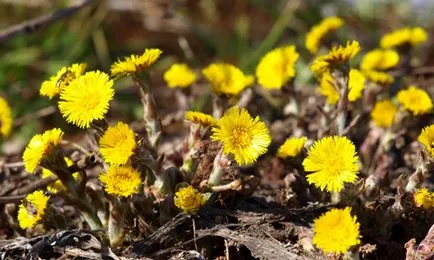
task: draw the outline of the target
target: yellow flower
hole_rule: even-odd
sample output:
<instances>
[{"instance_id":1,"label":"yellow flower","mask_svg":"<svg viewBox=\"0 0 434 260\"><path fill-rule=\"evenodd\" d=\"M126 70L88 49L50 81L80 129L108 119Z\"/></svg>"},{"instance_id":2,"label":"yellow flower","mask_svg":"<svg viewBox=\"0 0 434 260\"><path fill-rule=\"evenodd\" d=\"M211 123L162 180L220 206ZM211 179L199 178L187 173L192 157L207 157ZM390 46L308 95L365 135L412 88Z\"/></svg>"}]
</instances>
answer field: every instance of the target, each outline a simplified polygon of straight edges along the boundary
<instances>
[{"instance_id":1,"label":"yellow flower","mask_svg":"<svg viewBox=\"0 0 434 260\"><path fill-rule=\"evenodd\" d=\"M100 175L99 180L104 184L105 190L108 194L117 196L126 197L139 193L139 187L142 182L139 172L129 166L111 166L108 170L108 172Z\"/></svg>"},{"instance_id":2,"label":"yellow flower","mask_svg":"<svg viewBox=\"0 0 434 260\"><path fill-rule=\"evenodd\" d=\"M388 74L384 72L371 70L363 70L362 72L365 77L369 80L376 83L387 85L385 84L390 84L394 81L393 77Z\"/></svg>"},{"instance_id":3,"label":"yellow flower","mask_svg":"<svg viewBox=\"0 0 434 260\"><path fill-rule=\"evenodd\" d=\"M424 128L418 137L418 141L422 144L423 144L427 152L434 158L434 124Z\"/></svg>"},{"instance_id":4,"label":"yellow flower","mask_svg":"<svg viewBox=\"0 0 434 260\"><path fill-rule=\"evenodd\" d=\"M164 79L169 87L170 88L174 88L178 87L183 88L190 86L192 83L196 81L197 77L196 73L190 69L188 65L184 63L174 63L164 74Z\"/></svg>"},{"instance_id":5,"label":"yellow flower","mask_svg":"<svg viewBox=\"0 0 434 260\"><path fill-rule=\"evenodd\" d=\"M112 99L114 94L113 84L113 80L110 80L108 75L103 72L97 71L92 71L85 74L72 81L68 88L65 88L60 95L59 107L60 111L67 122L72 123L81 128L86 128L90 127L90 123L95 120L103 119L109 108L109 103Z\"/></svg>"},{"instance_id":6,"label":"yellow flower","mask_svg":"<svg viewBox=\"0 0 434 260\"><path fill-rule=\"evenodd\" d=\"M318 24L312 27L312 28L308 33L306 37L305 44L306 48L313 54L317 52L321 40L326 34L339 28L344 24L343 20L338 17L334 16L330 17L328 17L323 20Z\"/></svg>"},{"instance_id":7,"label":"yellow flower","mask_svg":"<svg viewBox=\"0 0 434 260\"><path fill-rule=\"evenodd\" d=\"M397 65L399 61L400 58L398 53L397 52L393 50L388 50L376 49L366 53L361 62L360 68L363 70L384 70L389 69Z\"/></svg>"},{"instance_id":8,"label":"yellow flower","mask_svg":"<svg viewBox=\"0 0 434 260\"><path fill-rule=\"evenodd\" d=\"M103 157L105 161L111 164L116 166L126 164L130 157L134 154L134 150L136 149L136 142L134 133L126 123L119 122L114 126L112 126L107 129L99 141L99 150Z\"/></svg>"},{"instance_id":9,"label":"yellow flower","mask_svg":"<svg viewBox=\"0 0 434 260\"><path fill-rule=\"evenodd\" d=\"M12 128L13 121L12 116L12 112L6 100L1 97L0 98L0 133L3 137L7 137L10 133Z\"/></svg>"},{"instance_id":10,"label":"yellow flower","mask_svg":"<svg viewBox=\"0 0 434 260\"><path fill-rule=\"evenodd\" d=\"M223 154L233 154L236 162L241 165L246 165L255 162L258 157L266 152L271 140L269 131L264 122L262 122L258 116L253 119L245 108L231 107L218 122L217 127L212 127L213 134L211 137L213 141L221 141L223 144Z\"/></svg>"},{"instance_id":11,"label":"yellow flower","mask_svg":"<svg viewBox=\"0 0 434 260\"><path fill-rule=\"evenodd\" d=\"M267 53L260 61L256 69L256 75L259 84L268 89L279 89L292 78L295 76L295 64L299 57L299 56L294 45L287 45L289 46L277 48Z\"/></svg>"},{"instance_id":12,"label":"yellow flower","mask_svg":"<svg viewBox=\"0 0 434 260\"><path fill-rule=\"evenodd\" d=\"M428 93L421 89L417 88L411 85L408 89L399 91L397 95L397 98L400 104L406 109L412 112L414 116L428 113L432 110L433 106L432 101Z\"/></svg>"},{"instance_id":13,"label":"yellow flower","mask_svg":"<svg viewBox=\"0 0 434 260\"><path fill-rule=\"evenodd\" d=\"M357 216L351 216L351 207L347 207L344 209L333 209L327 212L318 218L314 220L313 228L314 232L313 242L315 245L326 253L344 254L353 246L360 244L360 225L357 221Z\"/></svg>"},{"instance_id":14,"label":"yellow flower","mask_svg":"<svg viewBox=\"0 0 434 260\"><path fill-rule=\"evenodd\" d=\"M383 100L376 102L376 103L372 111L371 112L371 116L376 126L386 128L392 125L394 118L398 111L397 105L396 107L391 100Z\"/></svg>"},{"instance_id":15,"label":"yellow flower","mask_svg":"<svg viewBox=\"0 0 434 260\"><path fill-rule=\"evenodd\" d=\"M434 192L429 192L428 189L424 188L421 188L414 193L413 196L414 201L417 207L421 207L425 209L427 209L434 208Z\"/></svg>"},{"instance_id":16,"label":"yellow flower","mask_svg":"<svg viewBox=\"0 0 434 260\"><path fill-rule=\"evenodd\" d=\"M340 45L340 46L332 48L332 50L328 54L319 56L316 58L311 66L311 70L317 78L321 78L322 74L332 69L341 65L345 65L353 57L360 51L360 45L358 41L354 41L350 42L347 42L345 46Z\"/></svg>"},{"instance_id":17,"label":"yellow flower","mask_svg":"<svg viewBox=\"0 0 434 260\"><path fill-rule=\"evenodd\" d=\"M309 183L314 185L322 190L326 190L330 192L338 192L342 190L345 183L354 183L357 179L358 170L359 170L358 158L354 144L346 137L334 136L329 136L316 141L308 151L308 156L303 160L303 165L306 172L314 172L306 176Z\"/></svg>"},{"instance_id":18,"label":"yellow flower","mask_svg":"<svg viewBox=\"0 0 434 260\"><path fill-rule=\"evenodd\" d=\"M277 156L281 158L294 157L296 157L302 150L308 138L304 137L296 138L297 137L293 137L286 139L286 140L283 145L281 145L278 151Z\"/></svg>"},{"instance_id":19,"label":"yellow flower","mask_svg":"<svg viewBox=\"0 0 434 260\"><path fill-rule=\"evenodd\" d=\"M25 150L23 154L23 160L26 171L30 173L33 173L44 158L45 157L49 157L59 143L63 135L63 130L56 128L51 130L46 131L42 134L38 134L32 137Z\"/></svg>"},{"instance_id":20,"label":"yellow flower","mask_svg":"<svg viewBox=\"0 0 434 260\"><path fill-rule=\"evenodd\" d=\"M27 195L19 207L18 213L18 217L19 224L22 229L31 228L35 226L42 219L44 215L46 210L49 197L44 194L42 190L37 190L32 193Z\"/></svg>"},{"instance_id":21,"label":"yellow flower","mask_svg":"<svg viewBox=\"0 0 434 260\"><path fill-rule=\"evenodd\" d=\"M119 60L113 64L112 63L111 70L111 75L115 77L121 77L130 75L138 73L146 70L153 64L154 64L161 54L162 52L160 49L155 48L151 49L146 49L142 55L130 55L130 57L126 57L123 61Z\"/></svg>"},{"instance_id":22,"label":"yellow flower","mask_svg":"<svg viewBox=\"0 0 434 260\"><path fill-rule=\"evenodd\" d=\"M212 87L212 91L218 95L224 94L229 95L237 95L248 86L252 84L254 80L253 76L246 76L241 70L234 66L230 64L224 63L214 63L201 70L206 79L211 83Z\"/></svg>"},{"instance_id":23,"label":"yellow flower","mask_svg":"<svg viewBox=\"0 0 434 260\"><path fill-rule=\"evenodd\" d=\"M192 111L186 111L185 114L185 119L192 122L200 125L205 127L212 126L216 126L217 124L217 120L212 116L204 113Z\"/></svg>"},{"instance_id":24,"label":"yellow flower","mask_svg":"<svg viewBox=\"0 0 434 260\"><path fill-rule=\"evenodd\" d=\"M406 27L399 29L392 32L384 35L380 40L380 44L382 48L390 48L400 46L406 44L411 44L412 46L416 46L426 41L428 37L427 33L423 28L419 27Z\"/></svg>"},{"instance_id":25,"label":"yellow flower","mask_svg":"<svg viewBox=\"0 0 434 260\"><path fill-rule=\"evenodd\" d=\"M349 92L348 97L349 101L353 102L360 98L364 89L365 85L365 78L361 72L355 69L351 69L349 75ZM327 98L327 103L332 104L332 105L337 103L339 99L339 93L333 85L337 84L329 72L325 72L322 76L320 84L320 93Z\"/></svg>"},{"instance_id":26,"label":"yellow flower","mask_svg":"<svg viewBox=\"0 0 434 260\"><path fill-rule=\"evenodd\" d=\"M72 65L69 67L62 67L56 74L52 76L41 84L40 93L41 96L46 96L50 99L56 96L65 88L75 79L80 76L83 75L86 69L87 65L86 63L77 63Z\"/></svg>"},{"instance_id":27,"label":"yellow flower","mask_svg":"<svg viewBox=\"0 0 434 260\"><path fill-rule=\"evenodd\" d=\"M188 187L181 188L175 193L174 202L174 204L184 212L188 214L195 214L200 208L202 206L205 204L208 198L205 194L202 194L197 190L191 186L186 186Z\"/></svg>"},{"instance_id":28,"label":"yellow flower","mask_svg":"<svg viewBox=\"0 0 434 260\"><path fill-rule=\"evenodd\" d=\"M66 190L65 186L64 186L60 180L58 180L53 183L48 185L46 190L52 193L56 193L60 191L61 190ZM42 178L47 178L55 174L51 171L49 169L43 168L42 171ZM74 163L68 158L66 157L64 158L66 162L68 167L72 165ZM74 173L73 174L73 178L76 179L78 178L78 172Z\"/></svg>"}]
</instances>

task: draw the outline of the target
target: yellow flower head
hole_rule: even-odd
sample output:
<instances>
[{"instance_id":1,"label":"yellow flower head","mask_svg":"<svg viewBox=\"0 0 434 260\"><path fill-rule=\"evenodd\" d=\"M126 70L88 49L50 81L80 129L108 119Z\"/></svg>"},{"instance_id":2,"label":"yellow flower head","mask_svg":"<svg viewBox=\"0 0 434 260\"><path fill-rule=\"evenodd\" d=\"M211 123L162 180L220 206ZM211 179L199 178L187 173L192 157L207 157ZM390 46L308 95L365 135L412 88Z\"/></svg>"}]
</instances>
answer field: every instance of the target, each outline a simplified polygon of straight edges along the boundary
<instances>
[{"instance_id":1,"label":"yellow flower head","mask_svg":"<svg viewBox=\"0 0 434 260\"><path fill-rule=\"evenodd\" d=\"M392 32L384 35L380 40L380 44L382 48L389 48L396 47L407 44L411 44L412 46L416 46L428 40L428 35L424 29L420 27L405 27L400 29L399 29Z\"/></svg>"},{"instance_id":2,"label":"yellow flower head","mask_svg":"<svg viewBox=\"0 0 434 260\"><path fill-rule=\"evenodd\" d=\"M184 212L188 214L195 214L200 208L202 206L205 204L208 198L205 194L202 194L197 190L191 186L186 186L188 187L181 188L175 193L174 202L174 204Z\"/></svg>"},{"instance_id":3,"label":"yellow flower head","mask_svg":"<svg viewBox=\"0 0 434 260\"><path fill-rule=\"evenodd\" d=\"M287 139L286 140L283 145L281 145L278 151L277 156L281 158L296 157L302 150L308 138L304 137L296 138L297 137L292 137Z\"/></svg>"},{"instance_id":4,"label":"yellow flower head","mask_svg":"<svg viewBox=\"0 0 434 260\"><path fill-rule=\"evenodd\" d=\"M338 17L334 16L330 17L328 17L323 20L318 24L312 27L312 28L308 33L306 37L305 44L306 48L313 54L317 52L320 44L321 39L328 33L332 31L336 30L341 27L344 23L343 20Z\"/></svg>"},{"instance_id":5,"label":"yellow flower head","mask_svg":"<svg viewBox=\"0 0 434 260\"><path fill-rule=\"evenodd\" d=\"M132 75L146 70L153 64L154 64L161 54L162 53L161 49L153 48L151 49L145 49L144 53L140 55L131 55L130 57L126 57L123 61L119 60L113 64L112 63L111 70L111 75L115 77L120 77Z\"/></svg>"},{"instance_id":6,"label":"yellow flower head","mask_svg":"<svg viewBox=\"0 0 434 260\"><path fill-rule=\"evenodd\" d=\"M269 131L264 122L261 121L259 117L252 118L246 109L237 107L231 107L218 122L217 127L212 127L213 134L211 137L213 141L221 141L223 144L223 154L233 154L237 163L241 165L246 165L255 162L258 157L266 152L271 140Z\"/></svg>"},{"instance_id":7,"label":"yellow flower head","mask_svg":"<svg viewBox=\"0 0 434 260\"><path fill-rule=\"evenodd\" d=\"M114 95L113 80L110 80L108 75L103 72L97 71L92 71L85 74L72 81L70 85L61 92L60 96L59 107L60 111L67 122L72 123L81 128L86 128L90 127L90 123L95 120L103 119L109 108L109 103L112 99Z\"/></svg>"},{"instance_id":8,"label":"yellow flower head","mask_svg":"<svg viewBox=\"0 0 434 260\"><path fill-rule=\"evenodd\" d=\"M56 128L51 130L46 131L42 134L38 134L32 137L25 150L23 154L23 160L26 171L30 173L33 173L44 158L50 156L54 150L61 140L64 132L60 129Z\"/></svg>"},{"instance_id":9,"label":"yellow flower head","mask_svg":"<svg viewBox=\"0 0 434 260\"><path fill-rule=\"evenodd\" d=\"M86 63L77 63L67 67L62 67L56 74L52 76L41 84L40 93L41 96L46 96L50 99L56 96L65 88L75 79L80 76L83 75L86 69L87 65Z\"/></svg>"},{"instance_id":10,"label":"yellow flower head","mask_svg":"<svg viewBox=\"0 0 434 260\"><path fill-rule=\"evenodd\" d=\"M371 116L376 126L386 128L392 125L396 114L397 114L398 110L397 106L390 100L377 101L372 111L371 112Z\"/></svg>"},{"instance_id":11,"label":"yellow flower head","mask_svg":"<svg viewBox=\"0 0 434 260\"><path fill-rule=\"evenodd\" d=\"M434 158L434 124L424 128L418 137L418 141L422 144L423 144L427 152Z\"/></svg>"},{"instance_id":12,"label":"yellow flower head","mask_svg":"<svg viewBox=\"0 0 434 260\"><path fill-rule=\"evenodd\" d=\"M243 90L254 82L253 76L249 76L244 74L240 69L230 64L224 63L214 63L201 70L206 79L211 83L212 87L212 91L218 95L224 94L229 95L237 95Z\"/></svg>"},{"instance_id":13,"label":"yellow flower head","mask_svg":"<svg viewBox=\"0 0 434 260\"><path fill-rule=\"evenodd\" d=\"M127 197L139 193L139 187L142 182L139 172L129 166L111 166L106 173L100 175L99 180L104 184L105 190L108 194L116 196Z\"/></svg>"},{"instance_id":14,"label":"yellow flower head","mask_svg":"<svg viewBox=\"0 0 434 260\"><path fill-rule=\"evenodd\" d=\"M289 46L277 48L267 53L260 61L256 69L256 76L258 79L258 83L268 89L279 89L292 78L295 76L295 64L299 57L299 56L294 45L287 45Z\"/></svg>"},{"instance_id":15,"label":"yellow flower head","mask_svg":"<svg viewBox=\"0 0 434 260\"><path fill-rule=\"evenodd\" d=\"M27 195L19 207L18 213L18 217L19 224L22 229L31 228L35 226L42 219L44 215L46 210L49 197L44 194L42 190L37 190L32 193Z\"/></svg>"},{"instance_id":16,"label":"yellow flower head","mask_svg":"<svg viewBox=\"0 0 434 260\"><path fill-rule=\"evenodd\" d=\"M327 212L318 218L314 220L313 228L314 232L313 242L315 245L326 253L344 254L353 246L360 244L360 230L359 232L360 225L357 221L357 216L351 216L351 208L348 207L344 209L333 209Z\"/></svg>"},{"instance_id":17,"label":"yellow flower head","mask_svg":"<svg viewBox=\"0 0 434 260\"><path fill-rule=\"evenodd\" d=\"M326 190L330 192L338 192L342 190L345 183L353 183L357 180L357 176L359 168L359 161L354 144L346 137L334 136L329 136L316 141L308 151L308 156L303 160L303 165L306 172L314 172L306 176L309 183L314 185L322 190Z\"/></svg>"},{"instance_id":18,"label":"yellow flower head","mask_svg":"<svg viewBox=\"0 0 434 260\"><path fill-rule=\"evenodd\" d=\"M432 101L428 93L421 89L417 88L411 85L408 89L399 91L397 95L397 98L400 104L406 109L410 111L414 116L428 113L432 110L433 106Z\"/></svg>"},{"instance_id":19,"label":"yellow flower head","mask_svg":"<svg viewBox=\"0 0 434 260\"><path fill-rule=\"evenodd\" d=\"M8 104L6 100L1 97L0 98L0 135L4 137L10 136L9 135L11 131L13 122L11 109Z\"/></svg>"},{"instance_id":20,"label":"yellow flower head","mask_svg":"<svg viewBox=\"0 0 434 260\"><path fill-rule=\"evenodd\" d=\"M185 114L185 119L196 124L198 124L204 127L212 126L216 126L217 124L217 120L212 116L204 113L192 111L186 111Z\"/></svg>"},{"instance_id":21,"label":"yellow flower head","mask_svg":"<svg viewBox=\"0 0 434 260\"><path fill-rule=\"evenodd\" d=\"M174 88L178 87L183 88L190 86L192 83L196 81L197 77L196 73L192 70L190 68L187 64L183 63L174 63L164 74L164 79L169 87L170 88Z\"/></svg>"},{"instance_id":22,"label":"yellow flower head","mask_svg":"<svg viewBox=\"0 0 434 260\"><path fill-rule=\"evenodd\" d=\"M393 77L388 74L384 72L372 70L363 70L363 75L370 81L380 84L385 85L390 84L394 81Z\"/></svg>"},{"instance_id":23,"label":"yellow flower head","mask_svg":"<svg viewBox=\"0 0 434 260\"><path fill-rule=\"evenodd\" d=\"M361 72L355 69L351 69L349 75L349 90L348 97L349 101L354 102L362 96L363 91L365 87L365 78ZM334 85L337 84L333 77L331 76L329 72L325 72L322 76L320 84L320 93L327 98L327 103L332 104L332 105L337 103L339 99L339 94Z\"/></svg>"},{"instance_id":24,"label":"yellow flower head","mask_svg":"<svg viewBox=\"0 0 434 260\"><path fill-rule=\"evenodd\" d=\"M56 193L62 190L66 190L66 188L59 179L53 183L49 184L47 187L47 191L51 192L52 193ZM42 170L42 178L47 178L53 175L54 175L54 173L48 169L44 168ZM68 158L66 157L64 158L66 162L68 167L72 165L74 163ZM72 174L74 179L77 179L78 177L78 172Z\"/></svg>"},{"instance_id":25,"label":"yellow flower head","mask_svg":"<svg viewBox=\"0 0 434 260\"><path fill-rule=\"evenodd\" d=\"M363 70L384 70L389 69L397 65L399 61L400 58L398 53L397 52L393 50L388 50L376 49L366 53L361 62L360 68Z\"/></svg>"},{"instance_id":26,"label":"yellow flower head","mask_svg":"<svg viewBox=\"0 0 434 260\"><path fill-rule=\"evenodd\" d=\"M126 164L136 148L136 142L134 133L126 123L118 122L117 124L108 128L100 139L99 142L99 150L103 157L105 161L111 164L116 166Z\"/></svg>"},{"instance_id":27,"label":"yellow flower head","mask_svg":"<svg viewBox=\"0 0 434 260\"><path fill-rule=\"evenodd\" d=\"M417 207L421 207L425 209L427 209L434 208L434 192L429 192L428 189L424 188L418 190L413 194L413 198L415 203Z\"/></svg>"}]
</instances>

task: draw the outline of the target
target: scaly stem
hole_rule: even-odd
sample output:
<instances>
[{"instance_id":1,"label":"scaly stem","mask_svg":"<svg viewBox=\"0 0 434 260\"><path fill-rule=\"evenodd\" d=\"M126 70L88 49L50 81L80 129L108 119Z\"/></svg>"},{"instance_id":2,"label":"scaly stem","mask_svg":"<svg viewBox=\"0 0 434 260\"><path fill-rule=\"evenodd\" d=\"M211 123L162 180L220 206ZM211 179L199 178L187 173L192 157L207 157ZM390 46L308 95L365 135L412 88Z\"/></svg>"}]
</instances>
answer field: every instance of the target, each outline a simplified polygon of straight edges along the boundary
<instances>
[{"instance_id":1,"label":"scaly stem","mask_svg":"<svg viewBox=\"0 0 434 260\"><path fill-rule=\"evenodd\" d=\"M122 206L126 203L122 203L116 198L114 198L110 203L110 214L108 226L108 235L111 247L117 247L121 245L122 245L125 235L124 231L125 217L125 212L126 210L124 206Z\"/></svg>"},{"instance_id":2,"label":"scaly stem","mask_svg":"<svg viewBox=\"0 0 434 260\"><path fill-rule=\"evenodd\" d=\"M213 168L209 178L208 181L208 186L215 186L220 184L225 168L229 167L230 163L230 159L229 161L224 154L222 149L220 149L217 155L214 160L213 164Z\"/></svg>"},{"instance_id":3,"label":"scaly stem","mask_svg":"<svg viewBox=\"0 0 434 260\"><path fill-rule=\"evenodd\" d=\"M348 86L349 78L349 74L348 72L344 72L342 76L337 78L339 78L340 90L340 97L337 110L338 110L336 121L338 133L339 135L343 135L346 125L348 106L349 100L348 102L349 84Z\"/></svg>"}]
</instances>

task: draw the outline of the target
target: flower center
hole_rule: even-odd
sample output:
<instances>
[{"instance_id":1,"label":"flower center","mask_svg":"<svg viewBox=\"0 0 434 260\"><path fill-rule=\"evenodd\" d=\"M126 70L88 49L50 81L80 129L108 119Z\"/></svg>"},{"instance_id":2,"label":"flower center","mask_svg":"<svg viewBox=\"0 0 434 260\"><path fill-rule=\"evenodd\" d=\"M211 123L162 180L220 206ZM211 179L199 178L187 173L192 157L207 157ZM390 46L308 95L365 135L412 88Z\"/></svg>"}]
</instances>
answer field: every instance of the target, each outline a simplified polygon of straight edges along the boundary
<instances>
[{"instance_id":1,"label":"flower center","mask_svg":"<svg viewBox=\"0 0 434 260\"><path fill-rule=\"evenodd\" d=\"M232 131L232 137L231 137L233 145L239 147L243 148L249 146L251 143L253 136L249 130L245 127L240 126L235 128Z\"/></svg>"},{"instance_id":2,"label":"flower center","mask_svg":"<svg viewBox=\"0 0 434 260\"><path fill-rule=\"evenodd\" d=\"M91 97L87 97L83 99L83 107L87 110L92 110L96 108L99 103L99 98Z\"/></svg>"},{"instance_id":3,"label":"flower center","mask_svg":"<svg viewBox=\"0 0 434 260\"><path fill-rule=\"evenodd\" d=\"M335 155L331 155L328 161L327 162L328 168L329 166L329 171L333 176L337 176L342 173L343 169L344 169L343 158L342 158L339 156Z\"/></svg>"}]
</instances>

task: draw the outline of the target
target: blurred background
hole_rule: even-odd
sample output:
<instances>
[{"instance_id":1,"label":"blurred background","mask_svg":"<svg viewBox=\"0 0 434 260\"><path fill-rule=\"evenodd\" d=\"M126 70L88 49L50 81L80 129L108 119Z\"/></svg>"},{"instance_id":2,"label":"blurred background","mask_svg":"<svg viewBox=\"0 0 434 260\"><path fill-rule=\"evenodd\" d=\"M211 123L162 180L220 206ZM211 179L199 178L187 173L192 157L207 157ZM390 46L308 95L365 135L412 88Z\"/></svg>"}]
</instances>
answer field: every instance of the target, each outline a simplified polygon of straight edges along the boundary
<instances>
[{"instance_id":1,"label":"blurred background","mask_svg":"<svg viewBox=\"0 0 434 260\"><path fill-rule=\"evenodd\" d=\"M0 27L2 31L14 25L73 6L85 4L71 15L59 18L36 30L28 30L0 42L0 94L8 100L13 109L15 120L15 129L10 139L2 143L2 151L7 154L17 154L33 134L54 126L64 128L71 136L79 130L67 125L58 112L54 102L38 95L41 83L64 66L77 62L87 62L90 70L97 69L109 72L111 63L121 57L134 53L141 53L145 48L154 47L162 49L164 54L152 71L152 80L157 102L165 116L177 109L170 100L173 96L162 79L162 73L175 61L186 62L199 71L212 61L225 61L237 65L246 73L252 73L263 54L277 46L290 43L296 45L301 56L297 64L296 84L305 87L316 86L308 67L313 57L304 47L305 34L324 17L336 15L344 19L346 24L337 34L342 43L350 39L359 40L364 51L377 47L382 34L403 26L420 26L426 29L430 36L429 42L418 49L422 54L419 63L424 66L434 66L433 32L434 28L434 0L399 1L363 0L213 0L97 0L92 1L28 0L0 0ZM109 118L129 122L141 118L142 105L132 84L128 79L116 82L116 100L112 103ZM201 98L195 104L199 107L208 102L208 98ZM198 85L207 87L201 80Z\"/></svg>"}]
</instances>

